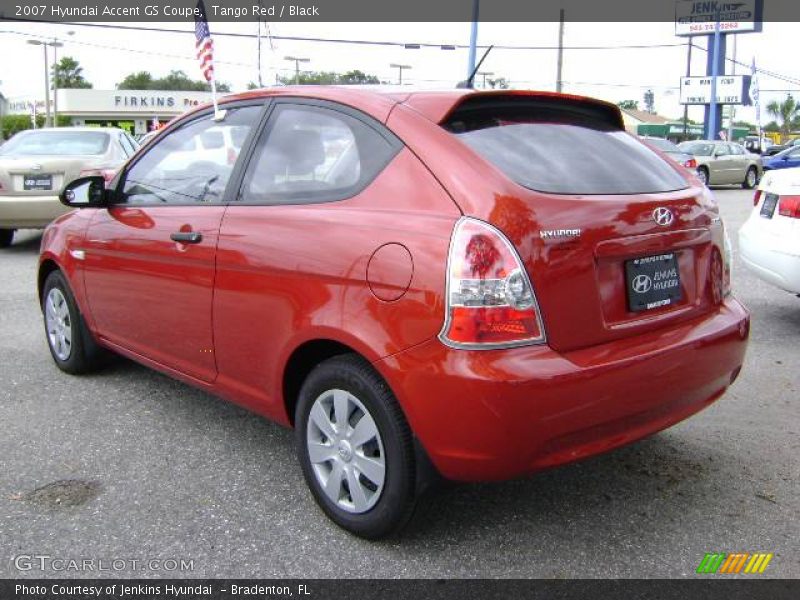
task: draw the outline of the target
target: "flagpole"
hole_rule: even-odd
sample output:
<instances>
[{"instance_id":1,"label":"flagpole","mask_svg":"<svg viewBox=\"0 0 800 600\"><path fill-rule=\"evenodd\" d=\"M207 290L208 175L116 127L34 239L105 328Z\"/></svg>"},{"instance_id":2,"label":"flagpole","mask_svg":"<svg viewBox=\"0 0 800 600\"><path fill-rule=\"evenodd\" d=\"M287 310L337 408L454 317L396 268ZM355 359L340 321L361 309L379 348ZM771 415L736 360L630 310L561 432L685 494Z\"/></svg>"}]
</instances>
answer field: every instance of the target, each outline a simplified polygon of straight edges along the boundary
<instances>
[{"instance_id":1,"label":"flagpole","mask_svg":"<svg viewBox=\"0 0 800 600\"><path fill-rule=\"evenodd\" d=\"M210 82L211 87L212 99L214 110L214 115L215 119L219 119L220 115L218 107L216 91L215 77L212 73L212 76Z\"/></svg>"}]
</instances>

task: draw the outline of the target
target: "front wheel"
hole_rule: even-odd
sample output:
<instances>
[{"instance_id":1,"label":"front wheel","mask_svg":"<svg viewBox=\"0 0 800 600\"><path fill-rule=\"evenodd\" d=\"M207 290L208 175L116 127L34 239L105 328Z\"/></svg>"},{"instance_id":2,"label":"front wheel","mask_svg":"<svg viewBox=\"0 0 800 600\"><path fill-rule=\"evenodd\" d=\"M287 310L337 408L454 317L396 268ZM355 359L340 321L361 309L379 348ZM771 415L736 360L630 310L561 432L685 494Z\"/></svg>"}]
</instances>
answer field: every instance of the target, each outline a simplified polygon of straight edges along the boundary
<instances>
[{"instance_id":1,"label":"front wheel","mask_svg":"<svg viewBox=\"0 0 800 600\"><path fill-rule=\"evenodd\" d=\"M297 454L307 483L320 507L338 525L356 535L369 539L378 539L399 530L411 517L415 503L415 459L411 431L397 402L388 386L366 361L355 355L343 355L326 360L314 369L304 383L300 392L295 418Z\"/></svg>"},{"instance_id":2,"label":"front wheel","mask_svg":"<svg viewBox=\"0 0 800 600\"><path fill-rule=\"evenodd\" d=\"M53 360L62 371L73 374L80 374L94 370L102 364L103 350L97 345L85 324L65 278L60 271L53 271L46 278L42 295L42 305L47 341Z\"/></svg>"},{"instance_id":3,"label":"front wheel","mask_svg":"<svg viewBox=\"0 0 800 600\"><path fill-rule=\"evenodd\" d=\"M749 167L745 177L744 183L743 181L742 186L745 189L752 189L756 186L758 182L758 178L757 169L754 167Z\"/></svg>"},{"instance_id":4,"label":"front wheel","mask_svg":"<svg viewBox=\"0 0 800 600\"><path fill-rule=\"evenodd\" d=\"M0 248L7 248L12 244L15 230L13 229L0 229Z\"/></svg>"}]
</instances>

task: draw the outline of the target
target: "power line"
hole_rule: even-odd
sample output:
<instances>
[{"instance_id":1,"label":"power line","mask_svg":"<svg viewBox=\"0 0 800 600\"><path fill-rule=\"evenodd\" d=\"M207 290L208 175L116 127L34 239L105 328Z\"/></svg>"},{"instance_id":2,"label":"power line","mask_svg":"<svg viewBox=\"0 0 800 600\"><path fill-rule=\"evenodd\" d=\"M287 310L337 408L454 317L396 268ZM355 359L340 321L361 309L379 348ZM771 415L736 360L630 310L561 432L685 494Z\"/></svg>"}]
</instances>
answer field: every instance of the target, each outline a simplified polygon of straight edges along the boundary
<instances>
[{"instance_id":1,"label":"power line","mask_svg":"<svg viewBox=\"0 0 800 600\"><path fill-rule=\"evenodd\" d=\"M330 43L395 47L407 48L468 49L469 45L461 44L418 42L385 41L339 38L327 38L296 36L285 36L271 35L272 39L276 40L321 43ZM93 27L98 28L185 34L194 35L194 30L126 25L115 25L104 23L66 22L56 22L20 19L6 17L5 20L18 22L48 24L75 27ZM590 46L564 46L564 50L607 50L630 49L682 48L686 45L680 41L675 43ZM552 45L538 46L493 44L495 50L557 50L558 46ZM214 31L213 36L220 36L253 39L257 38L257 34L218 31ZM489 44L476 46L483 49L489 48Z\"/></svg>"}]
</instances>

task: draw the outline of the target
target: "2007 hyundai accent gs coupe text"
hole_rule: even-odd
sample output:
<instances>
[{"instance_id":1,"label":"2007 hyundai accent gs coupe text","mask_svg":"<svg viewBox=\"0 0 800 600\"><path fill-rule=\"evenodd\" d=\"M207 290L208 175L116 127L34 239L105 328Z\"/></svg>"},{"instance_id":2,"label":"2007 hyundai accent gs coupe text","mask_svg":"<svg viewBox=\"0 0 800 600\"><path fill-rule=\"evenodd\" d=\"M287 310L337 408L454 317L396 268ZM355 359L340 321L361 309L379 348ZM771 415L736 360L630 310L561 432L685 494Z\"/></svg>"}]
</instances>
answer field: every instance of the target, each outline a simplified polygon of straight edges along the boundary
<instances>
[{"instance_id":1,"label":"2007 hyundai accent gs coupe text","mask_svg":"<svg viewBox=\"0 0 800 600\"><path fill-rule=\"evenodd\" d=\"M109 184L91 176L74 181L62 193L63 202L81 208L54 221L44 233L38 281L49 347L56 364L67 373L83 373L97 366L103 352L114 351L295 428L299 461L314 498L333 521L357 535L374 539L399 529L409 518L427 472L458 481L509 479L607 451L671 426L715 401L735 379L742 365L749 329L749 313L730 294L729 248L715 200L695 176L626 133L616 106L583 97L533 92L396 92L338 88L286 88L226 97L217 116L206 106L179 118L129 161ZM219 152L191 151L218 145Z\"/></svg>"}]
</instances>

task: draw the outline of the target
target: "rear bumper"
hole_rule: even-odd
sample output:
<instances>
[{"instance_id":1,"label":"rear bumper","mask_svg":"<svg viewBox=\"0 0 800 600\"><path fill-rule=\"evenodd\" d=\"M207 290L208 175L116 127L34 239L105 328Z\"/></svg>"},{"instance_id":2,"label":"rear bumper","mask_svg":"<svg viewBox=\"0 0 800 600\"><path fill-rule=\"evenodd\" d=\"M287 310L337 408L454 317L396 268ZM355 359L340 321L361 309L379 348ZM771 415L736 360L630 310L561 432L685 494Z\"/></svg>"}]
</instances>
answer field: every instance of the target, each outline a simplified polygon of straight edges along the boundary
<instances>
[{"instance_id":1,"label":"rear bumper","mask_svg":"<svg viewBox=\"0 0 800 600\"><path fill-rule=\"evenodd\" d=\"M788 292L800 294L800 240L794 239L785 239L763 233L755 226L746 223L739 231L739 249L741 257L746 267L763 280Z\"/></svg>"},{"instance_id":2,"label":"rear bumper","mask_svg":"<svg viewBox=\"0 0 800 600\"><path fill-rule=\"evenodd\" d=\"M676 327L565 354L558 354L545 345L494 351L466 351L447 348L436 339L375 363L396 394L414 431L438 470L446 478L464 481L508 479L595 455L634 441L675 424L712 403L736 378L743 362L749 330L749 313L732 297L713 314Z\"/></svg>"},{"instance_id":3,"label":"rear bumper","mask_svg":"<svg viewBox=\"0 0 800 600\"><path fill-rule=\"evenodd\" d=\"M13 229L29 228L38 229L44 228L52 220L72 209L60 203L58 195L38 196L6 196L0 195L0 228Z\"/></svg>"}]
</instances>

